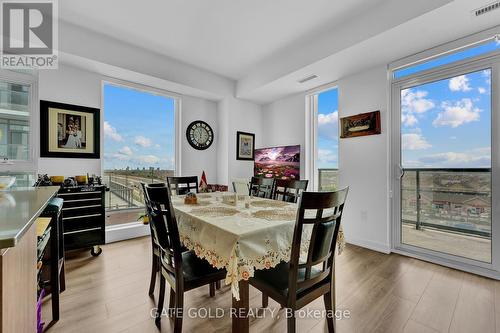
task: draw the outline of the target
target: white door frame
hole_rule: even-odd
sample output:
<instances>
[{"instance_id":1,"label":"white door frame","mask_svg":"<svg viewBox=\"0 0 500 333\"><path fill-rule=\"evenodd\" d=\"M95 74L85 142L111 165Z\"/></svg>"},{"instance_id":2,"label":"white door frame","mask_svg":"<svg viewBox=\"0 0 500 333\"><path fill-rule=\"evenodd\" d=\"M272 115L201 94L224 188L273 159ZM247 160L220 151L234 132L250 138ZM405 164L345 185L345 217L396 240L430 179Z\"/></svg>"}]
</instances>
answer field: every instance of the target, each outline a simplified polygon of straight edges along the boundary
<instances>
[{"instance_id":1,"label":"white door frame","mask_svg":"<svg viewBox=\"0 0 500 333\"><path fill-rule=\"evenodd\" d=\"M392 213L392 251L398 253L443 265L486 276L500 279L500 177L500 58L499 51L487 56L482 56L462 61L393 81L391 85L391 97L392 127L391 144L391 165ZM486 263L429 250L401 243L401 194L400 190L401 128L400 90L407 88L464 74L481 70L491 67L491 120L492 128L491 149L492 159L491 163L492 181L492 263Z\"/></svg>"}]
</instances>

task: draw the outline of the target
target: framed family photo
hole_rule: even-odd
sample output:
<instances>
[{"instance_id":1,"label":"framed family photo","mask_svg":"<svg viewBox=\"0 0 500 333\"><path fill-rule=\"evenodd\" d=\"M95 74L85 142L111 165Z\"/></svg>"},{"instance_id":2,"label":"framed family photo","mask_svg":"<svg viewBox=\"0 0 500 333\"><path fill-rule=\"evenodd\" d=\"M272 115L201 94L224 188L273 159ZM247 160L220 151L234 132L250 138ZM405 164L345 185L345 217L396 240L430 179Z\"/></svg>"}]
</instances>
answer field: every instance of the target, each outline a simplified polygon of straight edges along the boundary
<instances>
[{"instance_id":1,"label":"framed family photo","mask_svg":"<svg viewBox=\"0 0 500 333\"><path fill-rule=\"evenodd\" d=\"M237 131L237 153L236 160L254 160L255 138L255 134Z\"/></svg>"},{"instance_id":2,"label":"framed family photo","mask_svg":"<svg viewBox=\"0 0 500 333\"><path fill-rule=\"evenodd\" d=\"M80 158L87 158L96 159L100 158L100 109L41 100L40 105L40 151L41 157Z\"/></svg>"}]
</instances>

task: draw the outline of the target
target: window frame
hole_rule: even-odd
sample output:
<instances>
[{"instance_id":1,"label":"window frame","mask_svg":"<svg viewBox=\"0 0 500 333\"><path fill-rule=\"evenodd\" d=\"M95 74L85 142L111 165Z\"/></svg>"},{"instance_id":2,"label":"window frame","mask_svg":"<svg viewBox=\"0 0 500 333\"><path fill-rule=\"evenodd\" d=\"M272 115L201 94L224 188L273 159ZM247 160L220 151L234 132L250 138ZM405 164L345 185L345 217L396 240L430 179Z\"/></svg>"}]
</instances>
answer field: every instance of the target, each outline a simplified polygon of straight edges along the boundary
<instances>
[{"instance_id":1,"label":"window frame","mask_svg":"<svg viewBox=\"0 0 500 333\"><path fill-rule=\"evenodd\" d=\"M305 154L305 179L309 179L309 185L311 190L318 191L319 187L319 176L317 164L318 156L318 95L329 90L337 89L338 99L338 104L339 122L340 124L340 87L338 81L335 81L316 88L312 89L307 92L305 100L306 108L305 131L306 135ZM339 148L337 159L338 157L337 179L340 180L340 150ZM339 147L340 145L340 136L339 138Z\"/></svg>"},{"instance_id":2,"label":"window frame","mask_svg":"<svg viewBox=\"0 0 500 333\"><path fill-rule=\"evenodd\" d=\"M28 160L8 160L6 163L0 160L0 172L17 173L29 173L36 174L39 154L39 109L38 86L38 76L36 72L32 74L0 69L0 81L4 81L9 83L29 86L30 91L29 96L29 120L28 153Z\"/></svg>"},{"instance_id":3,"label":"window frame","mask_svg":"<svg viewBox=\"0 0 500 333\"><path fill-rule=\"evenodd\" d=\"M500 133L497 124L500 116L498 112L500 108L500 94L494 90L498 85L497 79L500 74L500 51L496 51L487 54L469 58L460 61L434 68L397 79L393 78L392 73L393 69L388 72L390 92L390 118L391 126L389 163L390 167L390 185L391 225L390 229L391 239L391 251L400 254L425 260L442 265L459 269L481 275L496 278L500 278L500 256L494 255L500 252L500 223L494 219L500 215L500 205L495 198L500 198L500 180L496 175L500 169L500 144L494 144L499 141ZM492 180L491 187L492 199L491 226L492 230L491 263L485 262L437 251L430 250L407 244L402 243L400 218L401 210L401 185L399 179L401 167L401 125L400 94L401 90L485 69L491 67L491 78L492 82L491 101L492 105L491 114L491 170Z\"/></svg>"},{"instance_id":4,"label":"window frame","mask_svg":"<svg viewBox=\"0 0 500 333\"><path fill-rule=\"evenodd\" d=\"M173 99L174 101L174 171L174 175L179 176L181 175L181 154L182 134L181 128L182 124L181 120L181 108L182 102L181 95L165 90L145 85L122 80L110 77L106 77L101 80L101 103L100 135L102 139L101 142L101 157L100 162L101 176L104 176L104 141L105 143L104 130L105 113L104 104L104 90L106 85L110 85L127 89L131 89L136 91L155 95ZM130 208L106 209L106 214L144 210L144 207L132 207ZM138 224L142 224L142 221L127 221L120 225ZM115 225L106 225L106 228L117 226Z\"/></svg>"}]
</instances>

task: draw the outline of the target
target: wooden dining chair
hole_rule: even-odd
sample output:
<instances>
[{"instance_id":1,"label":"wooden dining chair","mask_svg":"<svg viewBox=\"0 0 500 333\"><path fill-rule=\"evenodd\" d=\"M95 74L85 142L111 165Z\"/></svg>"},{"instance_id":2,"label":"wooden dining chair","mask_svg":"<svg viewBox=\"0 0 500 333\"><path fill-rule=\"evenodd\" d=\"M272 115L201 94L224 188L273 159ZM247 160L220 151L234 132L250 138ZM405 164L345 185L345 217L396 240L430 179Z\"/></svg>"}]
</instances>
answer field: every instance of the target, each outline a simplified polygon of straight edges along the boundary
<instances>
[{"instance_id":1,"label":"wooden dining chair","mask_svg":"<svg viewBox=\"0 0 500 333\"><path fill-rule=\"evenodd\" d=\"M276 179L274 183L272 194L272 198L275 200L279 200L289 202L297 203L297 202L301 195L301 193L307 190L308 180L302 180L280 179Z\"/></svg>"},{"instance_id":2,"label":"wooden dining chair","mask_svg":"<svg viewBox=\"0 0 500 333\"><path fill-rule=\"evenodd\" d=\"M249 184L248 179L234 179L232 182L233 190L235 193L243 195L248 195L249 193Z\"/></svg>"},{"instance_id":3,"label":"wooden dining chair","mask_svg":"<svg viewBox=\"0 0 500 333\"><path fill-rule=\"evenodd\" d=\"M161 188L146 186L146 192L149 208L152 212L152 218L151 222L154 236L157 241L160 254L160 291L158 299L157 312L155 316L155 323L160 329L161 325L161 316L163 312L163 307L166 282L170 287L170 291L169 314L173 316L174 320L174 333L180 333L182 330L184 292L206 285L212 286L218 281L223 280L226 276L226 271L214 268L208 261L198 258L193 251L183 251L181 243L176 219L170 198L170 191L165 191ZM166 192L161 194L162 202L155 201L159 196L158 192Z\"/></svg>"},{"instance_id":4,"label":"wooden dining chair","mask_svg":"<svg viewBox=\"0 0 500 333\"><path fill-rule=\"evenodd\" d=\"M159 260L159 250L157 241L154 238L154 234L152 229L152 225L153 224L149 223L150 228L150 232L152 239L152 267L150 283L148 295L152 296L154 293L157 277L160 267ZM152 217L151 205L147 203L148 198L146 192L146 183L142 182L140 184L143 191L143 195L145 204L146 212L151 222L151 215ZM168 185L165 183L154 183L148 185L151 187L162 187L166 190ZM160 199L158 197L157 201Z\"/></svg>"},{"instance_id":5,"label":"wooden dining chair","mask_svg":"<svg viewBox=\"0 0 500 333\"><path fill-rule=\"evenodd\" d=\"M274 182L274 179L272 178L252 177L250 184L249 195L256 197L258 197L270 199L272 198L272 194Z\"/></svg>"},{"instance_id":6,"label":"wooden dining chair","mask_svg":"<svg viewBox=\"0 0 500 333\"><path fill-rule=\"evenodd\" d=\"M329 312L326 318L329 333L335 332L335 262L336 244L348 188L333 192L304 192L300 201L294 230L290 260L288 263L282 262L272 269L256 270L249 283L262 292L262 306L267 308L269 296L283 306L292 310L287 322L288 332L295 332L296 328L295 312L319 297L323 296L326 310ZM312 227L311 236L305 261L301 259L301 247L303 232L306 225ZM314 215L309 215L310 209Z\"/></svg>"},{"instance_id":7,"label":"wooden dining chair","mask_svg":"<svg viewBox=\"0 0 500 333\"><path fill-rule=\"evenodd\" d=\"M167 181L169 189L178 195L183 195L189 192L193 192L198 193L198 176L185 176L181 177L167 177Z\"/></svg>"},{"instance_id":8,"label":"wooden dining chair","mask_svg":"<svg viewBox=\"0 0 500 333\"><path fill-rule=\"evenodd\" d=\"M165 183L152 183L148 184L141 182L141 186L143 190L145 205L149 219L150 233L152 242L152 267L149 290L148 294L152 296L154 293L157 277L160 270L160 257L159 242L153 229L152 230L153 225L151 222L153 218L151 206L149 198L152 198L153 202L165 204L166 202L166 193L168 190L168 185ZM221 285L220 281L218 281L209 286L209 296L212 297L215 295L215 289L220 289ZM146 190L146 184L151 188L162 188L159 190L150 191L150 196L148 197ZM189 250L182 245L182 252Z\"/></svg>"}]
</instances>

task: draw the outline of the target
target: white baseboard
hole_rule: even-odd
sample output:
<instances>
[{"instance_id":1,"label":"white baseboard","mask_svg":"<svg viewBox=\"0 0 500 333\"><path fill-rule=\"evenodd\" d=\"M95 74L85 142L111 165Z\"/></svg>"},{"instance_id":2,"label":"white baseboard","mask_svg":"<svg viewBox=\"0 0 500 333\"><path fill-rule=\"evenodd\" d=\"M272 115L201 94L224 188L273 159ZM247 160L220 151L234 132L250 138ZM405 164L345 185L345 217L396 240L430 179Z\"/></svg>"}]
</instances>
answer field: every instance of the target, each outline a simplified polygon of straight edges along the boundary
<instances>
[{"instance_id":1,"label":"white baseboard","mask_svg":"<svg viewBox=\"0 0 500 333\"><path fill-rule=\"evenodd\" d=\"M120 225L115 225L106 227L106 243L110 243L129 239L134 238L146 236L150 234L150 229L149 225L145 225L139 222L131 222L133 223L128 223Z\"/></svg>"},{"instance_id":2,"label":"white baseboard","mask_svg":"<svg viewBox=\"0 0 500 333\"><path fill-rule=\"evenodd\" d=\"M346 238L346 242L350 244L358 246L369 249L374 251L381 252L387 254L391 253L391 248L389 244L385 244L369 240L352 238Z\"/></svg>"}]
</instances>

